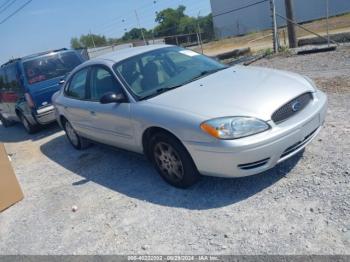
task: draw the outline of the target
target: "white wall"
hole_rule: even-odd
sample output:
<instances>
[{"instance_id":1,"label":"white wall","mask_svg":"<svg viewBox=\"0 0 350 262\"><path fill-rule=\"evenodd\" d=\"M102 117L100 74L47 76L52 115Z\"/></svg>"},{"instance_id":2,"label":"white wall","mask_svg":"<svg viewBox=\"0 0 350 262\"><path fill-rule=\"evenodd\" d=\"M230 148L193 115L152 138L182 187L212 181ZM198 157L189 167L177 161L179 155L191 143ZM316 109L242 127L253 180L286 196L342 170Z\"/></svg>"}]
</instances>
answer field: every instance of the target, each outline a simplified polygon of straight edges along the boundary
<instances>
[{"instance_id":1,"label":"white wall","mask_svg":"<svg viewBox=\"0 0 350 262\"><path fill-rule=\"evenodd\" d=\"M211 0L212 11L214 18L214 27L218 38L248 33L251 32L271 28L272 25L271 18L269 1L252 7L228 14L215 17L214 15L227 11L248 5L260 1L258 0ZM326 17L326 0L293 0L295 17L298 22L303 22ZM350 12L350 0L329 0L329 11L331 16L347 12ZM285 11L284 0L275 0L277 12L284 16L285 16ZM286 24L282 19L278 19L278 25L280 26Z\"/></svg>"}]
</instances>

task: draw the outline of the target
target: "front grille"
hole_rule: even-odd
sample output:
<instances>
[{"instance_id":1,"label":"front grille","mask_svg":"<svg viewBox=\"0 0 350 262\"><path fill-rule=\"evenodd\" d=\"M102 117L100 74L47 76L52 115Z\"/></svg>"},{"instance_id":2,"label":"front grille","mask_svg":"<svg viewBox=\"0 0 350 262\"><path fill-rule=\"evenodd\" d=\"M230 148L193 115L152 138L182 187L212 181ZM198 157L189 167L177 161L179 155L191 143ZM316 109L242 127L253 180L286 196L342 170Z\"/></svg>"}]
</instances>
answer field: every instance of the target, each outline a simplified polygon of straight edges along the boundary
<instances>
[{"instance_id":1,"label":"front grille","mask_svg":"<svg viewBox=\"0 0 350 262\"><path fill-rule=\"evenodd\" d=\"M311 93L306 93L299 96L286 104L277 110L272 116L272 120L277 124L278 124L286 120L304 109L313 99L313 97Z\"/></svg>"}]
</instances>

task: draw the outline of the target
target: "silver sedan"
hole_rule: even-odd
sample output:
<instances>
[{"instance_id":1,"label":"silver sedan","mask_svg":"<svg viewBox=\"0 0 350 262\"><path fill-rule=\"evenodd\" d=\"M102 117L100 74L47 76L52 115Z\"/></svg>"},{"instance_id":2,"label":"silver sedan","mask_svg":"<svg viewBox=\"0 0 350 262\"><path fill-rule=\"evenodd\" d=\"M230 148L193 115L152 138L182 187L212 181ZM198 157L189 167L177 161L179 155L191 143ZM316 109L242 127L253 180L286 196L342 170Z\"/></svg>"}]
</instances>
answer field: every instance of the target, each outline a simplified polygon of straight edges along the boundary
<instances>
[{"instance_id":1,"label":"silver sedan","mask_svg":"<svg viewBox=\"0 0 350 262\"><path fill-rule=\"evenodd\" d=\"M318 134L325 119L327 104L327 98L310 79L293 73L262 68L238 66L228 67L216 61L192 51L162 44L122 50L88 61L78 67L69 75L65 84L53 97L58 122L66 132L69 141L76 149L84 149L92 140L139 153L144 153L153 164L162 177L173 186L184 188L191 186L203 175L227 177L241 177L260 173L291 157L303 149Z\"/></svg>"}]
</instances>

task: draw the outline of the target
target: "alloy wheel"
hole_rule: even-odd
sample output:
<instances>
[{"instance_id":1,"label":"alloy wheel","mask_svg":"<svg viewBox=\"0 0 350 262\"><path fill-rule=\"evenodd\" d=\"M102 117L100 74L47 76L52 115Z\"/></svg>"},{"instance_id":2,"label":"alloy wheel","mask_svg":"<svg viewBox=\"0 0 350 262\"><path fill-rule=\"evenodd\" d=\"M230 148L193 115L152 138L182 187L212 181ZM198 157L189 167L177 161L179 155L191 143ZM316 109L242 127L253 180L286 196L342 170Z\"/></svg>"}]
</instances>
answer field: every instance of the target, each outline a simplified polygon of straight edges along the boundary
<instances>
[{"instance_id":1,"label":"alloy wheel","mask_svg":"<svg viewBox=\"0 0 350 262\"><path fill-rule=\"evenodd\" d=\"M179 155L176 151L170 144L163 142L159 142L155 145L154 150L154 156L156 163L163 174L167 176L170 179L174 181L178 181L182 180L184 175L184 171L183 164Z\"/></svg>"}]
</instances>

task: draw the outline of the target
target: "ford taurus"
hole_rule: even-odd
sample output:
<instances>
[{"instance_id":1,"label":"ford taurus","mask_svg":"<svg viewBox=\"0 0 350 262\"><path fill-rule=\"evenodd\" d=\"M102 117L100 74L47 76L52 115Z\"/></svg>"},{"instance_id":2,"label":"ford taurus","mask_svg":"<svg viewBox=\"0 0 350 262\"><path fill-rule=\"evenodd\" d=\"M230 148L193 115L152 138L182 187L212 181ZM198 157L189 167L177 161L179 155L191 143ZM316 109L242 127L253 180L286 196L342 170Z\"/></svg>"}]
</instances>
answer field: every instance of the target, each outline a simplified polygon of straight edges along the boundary
<instances>
[{"instance_id":1,"label":"ford taurus","mask_svg":"<svg viewBox=\"0 0 350 262\"><path fill-rule=\"evenodd\" d=\"M184 188L191 186L203 175L227 177L241 177L260 173L271 168L302 150L313 140L320 130L325 118L327 103L327 96L317 88L311 79L293 73L262 68L238 66L228 67L212 59L189 50L167 45L154 45L122 50L90 60L77 67L68 77L66 82L53 97L57 120L64 130L70 143L77 149L84 149L92 140L139 153L144 153L164 179L173 186Z\"/></svg>"}]
</instances>

